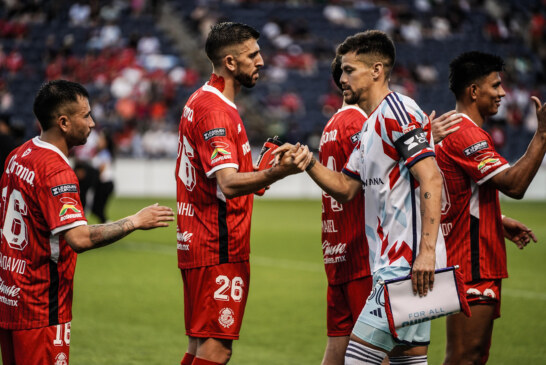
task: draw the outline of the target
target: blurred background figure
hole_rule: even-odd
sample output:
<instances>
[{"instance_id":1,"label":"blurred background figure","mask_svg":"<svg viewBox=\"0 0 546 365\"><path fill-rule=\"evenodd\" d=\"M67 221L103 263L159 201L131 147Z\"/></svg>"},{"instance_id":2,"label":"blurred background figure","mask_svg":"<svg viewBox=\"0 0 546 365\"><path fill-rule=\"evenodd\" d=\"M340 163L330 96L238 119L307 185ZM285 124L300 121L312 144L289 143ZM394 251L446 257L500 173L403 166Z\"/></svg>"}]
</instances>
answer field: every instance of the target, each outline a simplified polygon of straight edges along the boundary
<instances>
[{"instance_id":1,"label":"blurred background figure","mask_svg":"<svg viewBox=\"0 0 546 365\"><path fill-rule=\"evenodd\" d=\"M98 138L96 150L96 154L91 161L92 167L98 171L98 177L95 183L92 207L92 213L99 219L100 223L106 223L108 220L106 214L106 206L114 190L114 181L113 164L115 152L113 140L111 134L108 130L103 130L98 133Z\"/></svg>"}]
</instances>

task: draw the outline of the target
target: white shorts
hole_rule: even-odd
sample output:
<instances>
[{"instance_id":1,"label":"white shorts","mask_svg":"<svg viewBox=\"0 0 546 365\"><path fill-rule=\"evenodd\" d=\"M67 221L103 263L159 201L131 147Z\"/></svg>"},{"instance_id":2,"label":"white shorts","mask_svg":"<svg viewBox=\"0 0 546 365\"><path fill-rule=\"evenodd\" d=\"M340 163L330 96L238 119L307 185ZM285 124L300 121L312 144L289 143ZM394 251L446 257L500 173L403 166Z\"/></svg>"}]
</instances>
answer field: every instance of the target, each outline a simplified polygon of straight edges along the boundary
<instances>
[{"instance_id":1,"label":"white shorts","mask_svg":"<svg viewBox=\"0 0 546 365\"><path fill-rule=\"evenodd\" d=\"M431 325L430 321L400 328L396 330L399 338L394 338L390 331L385 309L384 288L383 280L386 280L409 275L411 269L404 267L398 267L394 268L383 268L374 273L373 277L374 281L374 287L353 329L353 334L365 341L373 345L381 348L389 352L395 347L399 345L418 346L424 346L430 344L430 331Z\"/></svg>"}]
</instances>

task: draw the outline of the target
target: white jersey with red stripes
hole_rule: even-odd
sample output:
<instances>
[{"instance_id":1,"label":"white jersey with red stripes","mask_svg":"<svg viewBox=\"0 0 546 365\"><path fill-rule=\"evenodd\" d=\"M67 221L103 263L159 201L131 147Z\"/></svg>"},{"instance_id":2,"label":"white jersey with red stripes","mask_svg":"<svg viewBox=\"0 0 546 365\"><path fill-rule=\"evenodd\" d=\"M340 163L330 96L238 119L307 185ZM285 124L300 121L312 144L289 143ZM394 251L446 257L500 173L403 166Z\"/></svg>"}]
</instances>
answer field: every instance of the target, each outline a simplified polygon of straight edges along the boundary
<instances>
[{"instance_id":1,"label":"white jersey with red stripes","mask_svg":"<svg viewBox=\"0 0 546 365\"><path fill-rule=\"evenodd\" d=\"M382 101L369 117L362 130L361 139L343 170L345 174L361 181L364 187L365 202L366 234L369 246L373 272L386 267L405 267L410 268L415 257L418 253L421 235L420 186L408 169L426 157L435 157L429 119L412 98L391 91ZM436 247L436 267L445 267L445 245L440 231Z\"/></svg>"}]
</instances>

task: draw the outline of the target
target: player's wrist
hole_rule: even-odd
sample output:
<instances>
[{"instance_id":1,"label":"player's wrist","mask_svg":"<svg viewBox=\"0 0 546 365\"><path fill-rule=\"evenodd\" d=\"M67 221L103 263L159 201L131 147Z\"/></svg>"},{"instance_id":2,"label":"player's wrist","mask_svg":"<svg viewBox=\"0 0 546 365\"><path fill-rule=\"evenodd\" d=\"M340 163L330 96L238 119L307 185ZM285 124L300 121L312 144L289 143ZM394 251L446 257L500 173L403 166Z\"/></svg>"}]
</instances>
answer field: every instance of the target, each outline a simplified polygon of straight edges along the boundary
<instances>
[{"instance_id":1,"label":"player's wrist","mask_svg":"<svg viewBox=\"0 0 546 365\"><path fill-rule=\"evenodd\" d=\"M311 161L310 161L308 166L306 167L305 171L308 172L314 167L317 161L315 157L312 157Z\"/></svg>"}]
</instances>

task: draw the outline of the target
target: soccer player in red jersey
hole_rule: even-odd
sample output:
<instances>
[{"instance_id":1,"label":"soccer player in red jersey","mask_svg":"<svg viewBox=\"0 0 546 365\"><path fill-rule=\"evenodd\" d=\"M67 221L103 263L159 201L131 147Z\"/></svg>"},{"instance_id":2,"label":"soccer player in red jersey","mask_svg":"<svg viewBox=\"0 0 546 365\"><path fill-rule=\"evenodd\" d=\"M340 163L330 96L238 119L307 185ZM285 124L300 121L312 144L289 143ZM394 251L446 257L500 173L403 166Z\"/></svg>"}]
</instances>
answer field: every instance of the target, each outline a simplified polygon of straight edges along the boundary
<instances>
[{"instance_id":1,"label":"soccer player in red jersey","mask_svg":"<svg viewBox=\"0 0 546 365\"><path fill-rule=\"evenodd\" d=\"M177 186L177 241L178 263L184 283L184 302L186 333L189 338L188 349L180 364L224 364L229 361L232 351L232 341L238 339L249 288L249 276L250 228L253 200L253 193L290 174L304 171L311 159L308 148L297 145L286 154L280 164L266 170L254 171L249 143L243 123L233 101L243 86L250 88L257 82L260 70L264 64L258 43L259 32L245 24L226 22L212 26L206 42L206 53L214 68L210 80L190 97L183 109L179 130L179 151L175 171Z\"/></svg>"},{"instance_id":2,"label":"soccer player in red jersey","mask_svg":"<svg viewBox=\"0 0 546 365\"><path fill-rule=\"evenodd\" d=\"M7 158L5 171L0 182L0 240L0 343L3 365L36 364L68 364L69 358L70 330L74 273L77 253L111 244L137 229L148 229L168 226L168 221L174 221L174 213L170 208L154 205L145 208L133 215L109 224L87 225L80 199L78 181L67 159L69 148L85 143L91 130L95 125L91 115L87 91L79 84L62 80L47 82L41 88L34 101L34 112L42 128L41 137L36 137L14 150Z\"/></svg>"},{"instance_id":3,"label":"soccer player in red jersey","mask_svg":"<svg viewBox=\"0 0 546 365\"><path fill-rule=\"evenodd\" d=\"M488 117L497 113L501 100L505 95L500 76L504 63L500 57L480 52L467 52L454 59L450 65L450 88L456 99L456 111L463 116L459 130L448 136L436 147L437 160L445 178L445 200L442 209L441 227L446 241L448 265L459 265L464 275L468 301L471 306L472 315L469 319L461 313L447 317L447 346L444 364L485 364L488 358L494 319L500 317L501 282L507 275L506 254L504 238L509 238L522 248L532 239L536 240L533 233L521 223L501 215L498 190L515 199L521 199L536 173L546 153L546 106L541 106L539 98L533 97L537 109L538 127L526 153L512 166L495 150L491 136L481 128Z\"/></svg>"}]
</instances>

